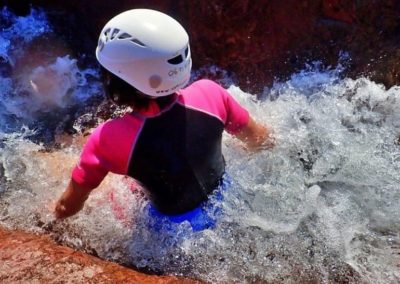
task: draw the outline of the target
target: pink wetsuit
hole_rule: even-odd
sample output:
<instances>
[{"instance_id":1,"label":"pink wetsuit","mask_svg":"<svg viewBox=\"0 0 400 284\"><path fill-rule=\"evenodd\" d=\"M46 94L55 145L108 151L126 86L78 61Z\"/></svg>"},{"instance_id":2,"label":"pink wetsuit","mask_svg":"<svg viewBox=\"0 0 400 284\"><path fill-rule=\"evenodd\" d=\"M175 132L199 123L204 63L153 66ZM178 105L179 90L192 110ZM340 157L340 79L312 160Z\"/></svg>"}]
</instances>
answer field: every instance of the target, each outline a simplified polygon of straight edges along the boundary
<instances>
[{"instance_id":1,"label":"pink wetsuit","mask_svg":"<svg viewBox=\"0 0 400 284\"><path fill-rule=\"evenodd\" d=\"M248 112L237 103L224 88L209 80L200 80L175 94L170 104L161 109L155 100L151 102L149 108L143 111L130 113L119 118L108 121L98 126L90 136L85 146L78 164L73 170L72 179L80 185L89 188L94 188L98 186L108 172L124 175L128 175L138 180L146 188L153 203L160 212L167 214L178 214L196 208L218 184L223 173L225 165L221 150L221 143L222 133L224 129L233 134L237 133L243 126L247 125L249 118Z\"/></svg>"}]
</instances>

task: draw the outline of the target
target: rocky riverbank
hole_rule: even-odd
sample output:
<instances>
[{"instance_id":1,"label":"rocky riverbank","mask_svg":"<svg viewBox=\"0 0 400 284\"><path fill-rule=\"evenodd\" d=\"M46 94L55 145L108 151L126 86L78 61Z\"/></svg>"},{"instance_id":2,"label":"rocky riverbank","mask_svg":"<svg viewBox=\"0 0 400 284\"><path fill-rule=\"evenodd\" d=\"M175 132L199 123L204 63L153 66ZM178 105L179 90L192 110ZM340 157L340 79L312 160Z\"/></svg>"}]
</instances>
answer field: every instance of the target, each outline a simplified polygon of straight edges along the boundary
<instances>
[{"instance_id":1,"label":"rocky riverbank","mask_svg":"<svg viewBox=\"0 0 400 284\"><path fill-rule=\"evenodd\" d=\"M196 281L170 276L153 276L142 273L111 263L72 249L55 244L50 238L19 231L10 231L0 228L0 282L3 283L147 283L151 284L160 283L201 283Z\"/></svg>"}]
</instances>

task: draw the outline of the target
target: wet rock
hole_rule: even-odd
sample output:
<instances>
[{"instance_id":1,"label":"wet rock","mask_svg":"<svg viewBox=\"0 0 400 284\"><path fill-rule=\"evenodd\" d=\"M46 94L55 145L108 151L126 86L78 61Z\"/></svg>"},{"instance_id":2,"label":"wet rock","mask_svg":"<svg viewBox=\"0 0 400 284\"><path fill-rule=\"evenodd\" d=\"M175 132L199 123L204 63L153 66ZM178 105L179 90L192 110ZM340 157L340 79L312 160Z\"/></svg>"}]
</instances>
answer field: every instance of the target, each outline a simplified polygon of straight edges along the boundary
<instances>
[{"instance_id":1,"label":"wet rock","mask_svg":"<svg viewBox=\"0 0 400 284\"><path fill-rule=\"evenodd\" d=\"M351 24L353 23L356 17L355 11L356 9L356 5L355 1L335 0L326 0L322 1L322 10L325 17Z\"/></svg>"},{"instance_id":2,"label":"wet rock","mask_svg":"<svg viewBox=\"0 0 400 284\"><path fill-rule=\"evenodd\" d=\"M34 235L34 234L16 231L10 231L0 228L0 282L3 283L152 283L200 283L196 281L170 276L156 276L148 275L131 270L110 262L103 261L97 258L71 249L57 245L47 237Z\"/></svg>"}]
</instances>

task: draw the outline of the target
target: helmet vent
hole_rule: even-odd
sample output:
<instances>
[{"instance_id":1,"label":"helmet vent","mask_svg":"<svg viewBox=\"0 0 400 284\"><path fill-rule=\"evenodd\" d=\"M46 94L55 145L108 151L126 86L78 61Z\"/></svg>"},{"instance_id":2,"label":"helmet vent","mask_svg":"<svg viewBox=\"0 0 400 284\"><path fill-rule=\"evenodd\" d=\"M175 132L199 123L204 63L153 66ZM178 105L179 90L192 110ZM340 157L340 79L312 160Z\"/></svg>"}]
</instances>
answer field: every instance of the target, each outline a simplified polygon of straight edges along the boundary
<instances>
[{"instance_id":1,"label":"helmet vent","mask_svg":"<svg viewBox=\"0 0 400 284\"><path fill-rule=\"evenodd\" d=\"M142 47L145 47L146 45L137 39L131 39L130 41Z\"/></svg>"},{"instance_id":2,"label":"helmet vent","mask_svg":"<svg viewBox=\"0 0 400 284\"><path fill-rule=\"evenodd\" d=\"M179 64L183 62L183 58L182 55L179 55L173 58L168 60L169 63L175 65Z\"/></svg>"},{"instance_id":3,"label":"helmet vent","mask_svg":"<svg viewBox=\"0 0 400 284\"><path fill-rule=\"evenodd\" d=\"M104 41L103 43L102 39L99 39L98 44L98 50L101 51L103 50L104 46Z\"/></svg>"},{"instance_id":4,"label":"helmet vent","mask_svg":"<svg viewBox=\"0 0 400 284\"><path fill-rule=\"evenodd\" d=\"M110 39L113 40L119 32L121 30L117 29L114 29L111 34L111 35Z\"/></svg>"},{"instance_id":5,"label":"helmet vent","mask_svg":"<svg viewBox=\"0 0 400 284\"><path fill-rule=\"evenodd\" d=\"M118 38L119 39L125 39L133 37L129 34L127 33L123 33L119 35Z\"/></svg>"},{"instance_id":6,"label":"helmet vent","mask_svg":"<svg viewBox=\"0 0 400 284\"><path fill-rule=\"evenodd\" d=\"M186 59L189 53L189 48L188 46L185 50L185 57Z\"/></svg>"},{"instance_id":7,"label":"helmet vent","mask_svg":"<svg viewBox=\"0 0 400 284\"><path fill-rule=\"evenodd\" d=\"M108 42L109 38L110 29L108 29L104 31L104 41L107 42Z\"/></svg>"}]
</instances>

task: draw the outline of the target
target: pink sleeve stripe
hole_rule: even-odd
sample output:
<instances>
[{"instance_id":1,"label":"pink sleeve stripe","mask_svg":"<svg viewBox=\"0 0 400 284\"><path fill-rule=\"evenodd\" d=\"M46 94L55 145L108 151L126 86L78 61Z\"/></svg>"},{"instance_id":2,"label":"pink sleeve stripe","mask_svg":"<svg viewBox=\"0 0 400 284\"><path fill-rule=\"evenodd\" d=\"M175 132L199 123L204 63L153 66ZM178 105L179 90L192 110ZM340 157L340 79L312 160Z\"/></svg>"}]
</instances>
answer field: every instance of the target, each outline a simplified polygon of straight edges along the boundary
<instances>
[{"instance_id":1,"label":"pink sleeve stripe","mask_svg":"<svg viewBox=\"0 0 400 284\"><path fill-rule=\"evenodd\" d=\"M131 160L136 144L141 133L145 122L145 119L142 119L138 125L136 122L136 126L134 130L134 136L131 143L130 141L130 144L129 155L127 155L128 158L125 164L124 170L123 171L126 175L129 169L129 164Z\"/></svg>"},{"instance_id":2,"label":"pink sleeve stripe","mask_svg":"<svg viewBox=\"0 0 400 284\"><path fill-rule=\"evenodd\" d=\"M219 115L201 108L202 107L196 107L188 105L186 105L182 102L178 102L178 103L186 108L202 112L214 117L221 121L224 125L225 123L225 122Z\"/></svg>"},{"instance_id":3,"label":"pink sleeve stripe","mask_svg":"<svg viewBox=\"0 0 400 284\"><path fill-rule=\"evenodd\" d=\"M184 105L188 108L204 112L217 118L223 122L225 128L229 133L234 134L247 124L249 120L249 112L241 106L239 104L226 90L216 83L210 80L199 80L188 87L180 91L181 95L180 104Z\"/></svg>"}]
</instances>

